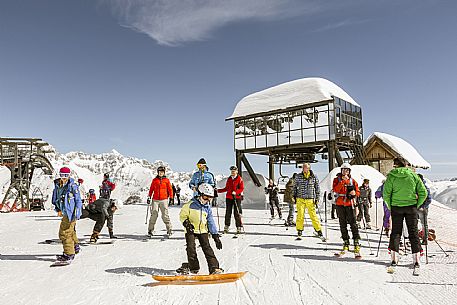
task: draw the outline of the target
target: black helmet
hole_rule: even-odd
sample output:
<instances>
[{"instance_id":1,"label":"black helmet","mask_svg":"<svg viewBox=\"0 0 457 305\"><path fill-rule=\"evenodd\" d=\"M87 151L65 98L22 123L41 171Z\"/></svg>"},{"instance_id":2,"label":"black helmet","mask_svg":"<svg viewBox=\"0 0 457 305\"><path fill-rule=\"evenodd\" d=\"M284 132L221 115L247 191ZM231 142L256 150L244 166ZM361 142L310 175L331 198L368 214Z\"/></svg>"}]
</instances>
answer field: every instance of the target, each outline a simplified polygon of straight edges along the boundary
<instances>
[{"instance_id":1,"label":"black helmet","mask_svg":"<svg viewBox=\"0 0 457 305\"><path fill-rule=\"evenodd\" d=\"M159 166L157 169L157 173L159 173L161 171L165 173L166 171L164 166Z\"/></svg>"},{"instance_id":2,"label":"black helmet","mask_svg":"<svg viewBox=\"0 0 457 305\"><path fill-rule=\"evenodd\" d=\"M109 179L109 173L105 173L104 176L104 178Z\"/></svg>"}]
</instances>

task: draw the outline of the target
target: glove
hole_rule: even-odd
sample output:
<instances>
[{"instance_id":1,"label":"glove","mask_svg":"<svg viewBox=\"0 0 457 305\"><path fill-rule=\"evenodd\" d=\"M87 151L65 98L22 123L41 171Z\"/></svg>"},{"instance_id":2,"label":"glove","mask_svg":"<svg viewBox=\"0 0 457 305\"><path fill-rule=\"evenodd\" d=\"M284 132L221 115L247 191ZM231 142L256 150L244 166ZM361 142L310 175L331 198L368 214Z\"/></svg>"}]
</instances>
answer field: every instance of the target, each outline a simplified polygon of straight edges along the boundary
<instances>
[{"instance_id":1,"label":"glove","mask_svg":"<svg viewBox=\"0 0 457 305\"><path fill-rule=\"evenodd\" d=\"M58 211L57 214L59 217L62 217L62 212L60 211Z\"/></svg>"},{"instance_id":2,"label":"glove","mask_svg":"<svg viewBox=\"0 0 457 305\"><path fill-rule=\"evenodd\" d=\"M235 196L236 194L235 190L234 192L233 190L232 195Z\"/></svg>"},{"instance_id":3,"label":"glove","mask_svg":"<svg viewBox=\"0 0 457 305\"><path fill-rule=\"evenodd\" d=\"M194 227L190 221L188 220L190 219L186 219L183 223L183 226L186 228L187 232L192 233L194 233Z\"/></svg>"},{"instance_id":4,"label":"glove","mask_svg":"<svg viewBox=\"0 0 457 305\"><path fill-rule=\"evenodd\" d=\"M222 242L221 242L219 234L213 234L212 237L215 242L216 246L217 249L220 250L222 249Z\"/></svg>"},{"instance_id":5,"label":"glove","mask_svg":"<svg viewBox=\"0 0 457 305\"><path fill-rule=\"evenodd\" d=\"M149 205L151 203L151 199L149 196L147 199L147 204Z\"/></svg>"}]
</instances>

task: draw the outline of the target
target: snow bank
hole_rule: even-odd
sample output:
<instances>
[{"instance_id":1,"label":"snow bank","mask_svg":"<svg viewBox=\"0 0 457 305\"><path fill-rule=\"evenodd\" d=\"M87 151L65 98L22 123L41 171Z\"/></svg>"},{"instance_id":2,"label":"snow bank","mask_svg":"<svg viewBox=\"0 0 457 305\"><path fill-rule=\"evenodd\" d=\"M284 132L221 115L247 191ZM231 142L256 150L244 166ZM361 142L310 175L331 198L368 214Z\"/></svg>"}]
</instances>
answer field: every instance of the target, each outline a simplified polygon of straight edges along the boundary
<instances>
[{"instance_id":1,"label":"snow bank","mask_svg":"<svg viewBox=\"0 0 457 305\"><path fill-rule=\"evenodd\" d=\"M450 208L457 209L457 181L450 181L428 182L427 180L427 184L430 188L432 198L437 201L445 205Z\"/></svg>"},{"instance_id":2,"label":"snow bank","mask_svg":"<svg viewBox=\"0 0 457 305\"><path fill-rule=\"evenodd\" d=\"M379 132L375 132L367 138L364 144L365 146L369 142L372 137L377 137L409 162L413 167L427 169L431 167L430 163L427 162L417 151L413 146L404 140L398 137L388 134Z\"/></svg>"},{"instance_id":3,"label":"snow bank","mask_svg":"<svg viewBox=\"0 0 457 305\"><path fill-rule=\"evenodd\" d=\"M334 95L354 105L359 106L345 91L329 80L322 78L304 78L280 84L276 86L248 95L238 102L233 113L228 119L232 119L245 116L252 114L266 112L323 101L332 100Z\"/></svg>"}]
</instances>

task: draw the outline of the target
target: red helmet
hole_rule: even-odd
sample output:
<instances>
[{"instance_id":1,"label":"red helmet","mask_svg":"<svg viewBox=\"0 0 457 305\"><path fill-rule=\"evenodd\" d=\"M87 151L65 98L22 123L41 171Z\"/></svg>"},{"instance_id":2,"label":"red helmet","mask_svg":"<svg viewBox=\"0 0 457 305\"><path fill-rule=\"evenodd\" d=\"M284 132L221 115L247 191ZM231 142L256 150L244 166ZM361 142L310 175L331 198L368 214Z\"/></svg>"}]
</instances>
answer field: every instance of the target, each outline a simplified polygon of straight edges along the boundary
<instances>
[{"instance_id":1,"label":"red helmet","mask_svg":"<svg viewBox=\"0 0 457 305\"><path fill-rule=\"evenodd\" d=\"M78 181L79 184L81 184L85 181L81 178L79 178Z\"/></svg>"}]
</instances>

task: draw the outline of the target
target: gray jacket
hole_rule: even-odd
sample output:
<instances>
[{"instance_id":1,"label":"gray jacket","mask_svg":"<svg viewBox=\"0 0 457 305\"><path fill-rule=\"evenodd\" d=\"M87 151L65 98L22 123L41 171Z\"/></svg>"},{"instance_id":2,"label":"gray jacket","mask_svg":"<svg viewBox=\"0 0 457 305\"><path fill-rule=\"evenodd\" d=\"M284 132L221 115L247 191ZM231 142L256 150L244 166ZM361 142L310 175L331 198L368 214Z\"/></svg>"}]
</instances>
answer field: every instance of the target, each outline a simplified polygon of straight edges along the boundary
<instances>
[{"instance_id":1,"label":"gray jacket","mask_svg":"<svg viewBox=\"0 0 457 305\"><path fill-rule=\"evenodd\" d=\"M111 204L109 199L101 198L99 198L92 203L87 206L86 208L90 213L95 214L101 214L103 223L107 220L107 226L109 229L113 229L113 213L111 209Z\"/></svg>"}]
</instances>

